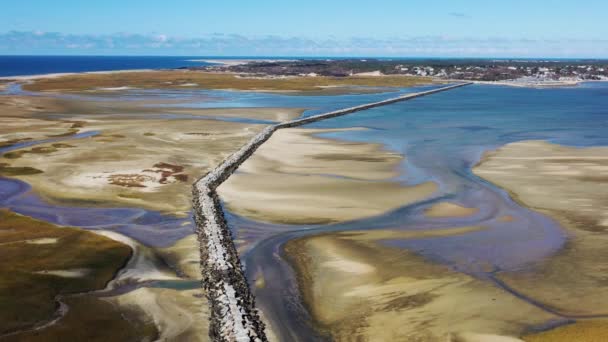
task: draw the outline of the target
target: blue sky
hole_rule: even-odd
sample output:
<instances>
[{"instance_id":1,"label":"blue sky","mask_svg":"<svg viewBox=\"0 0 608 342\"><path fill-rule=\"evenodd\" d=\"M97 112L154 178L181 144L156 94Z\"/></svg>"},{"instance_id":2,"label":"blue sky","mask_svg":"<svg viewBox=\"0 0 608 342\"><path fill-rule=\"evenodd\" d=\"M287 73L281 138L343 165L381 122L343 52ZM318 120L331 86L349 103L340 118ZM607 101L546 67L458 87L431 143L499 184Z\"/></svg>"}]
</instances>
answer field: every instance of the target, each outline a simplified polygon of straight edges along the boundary
<instances>
[{"instance_id":1,"label":"blue sky","mask_svg":"<svg viewBox=\"0 0 608 342\"><path fill-rule=\"evenodd\" d=\"M240 1L234 0L209 1L111 0L100 1L38 0L4 1L0 9L0 54L137 54L160 55L270 55L425 56L608 57L608 27L605 23L608 1L519 1L442 0L410 1L400 0L351 1L311 0L298 2L273 0Z\"/></svg>"}]
</instances>

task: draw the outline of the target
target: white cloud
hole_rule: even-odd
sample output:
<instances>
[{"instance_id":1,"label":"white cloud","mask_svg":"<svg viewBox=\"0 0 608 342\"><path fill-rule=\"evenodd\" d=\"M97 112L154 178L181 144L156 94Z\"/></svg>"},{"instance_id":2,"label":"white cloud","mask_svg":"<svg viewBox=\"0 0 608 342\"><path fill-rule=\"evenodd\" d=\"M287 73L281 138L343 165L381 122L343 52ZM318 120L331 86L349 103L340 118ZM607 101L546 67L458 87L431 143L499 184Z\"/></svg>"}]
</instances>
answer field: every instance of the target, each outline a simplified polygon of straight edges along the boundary
<instances>
[{"instance_id":1,"label":"white cloud","mask_svg":"<svg viewBox=\"0 0 608 342\"><path fill-rule=\"evenodd\" d=\"M215 33L195 38L186 38L174 37L164 34L152 34L148 35L125 33L124 32L110 35L77 35L38 31L24 32L13 31L0 34L0 53L27 54L59 54L63 53L106 54L209 55L267 55L300 56L322 55L333 56L341 55L356 56L417 56L492 57L608 57L608 40L560 39L512 39L501 37L475 37L471 38L447 36L406 36L381 39L366 37L355 37L347 39L328 38L316 39L305 37L247 36Z\"/></svg>"},{"instance_id":2,"label":"white cloud","mask_svg":"<svg viewBox=\"0 0 608 342\"><path fill-rule=\"evenodd\" d=\"M453 17L466 19L470 19L471 17L465 13L459 12L451 12L447 14Z\"/></svg>"}]
</instances>

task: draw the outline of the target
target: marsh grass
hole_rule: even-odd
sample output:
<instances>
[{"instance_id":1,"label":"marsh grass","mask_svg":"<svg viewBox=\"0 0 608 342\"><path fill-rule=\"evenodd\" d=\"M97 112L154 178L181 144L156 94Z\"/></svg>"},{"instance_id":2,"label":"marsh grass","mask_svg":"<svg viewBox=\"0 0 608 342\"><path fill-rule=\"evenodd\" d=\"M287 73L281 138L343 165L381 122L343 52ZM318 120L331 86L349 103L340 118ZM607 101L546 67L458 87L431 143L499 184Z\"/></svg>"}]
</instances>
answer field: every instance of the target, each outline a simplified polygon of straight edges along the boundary
<instances>
[{"instance_id":1,"label":"marsh grass","mask_svg":"<svg viewBox=\"0 0 608 342\"><path fill-rule=\"evenodd\" d=\"M79 131L79 129L75 128L70 128L67 132L58 134L47 135L47 137L52 137L50 138L59 137L66 137L74 135L78 133Z\"/></svg>"},{"instance_id":2,"label":"marsh grass","mask_svg":"<svg viewBox=\"0 0 608 342\"><path fill-rule=\"evenodd\" d=\"M75 228L63 228L4 210L0 210L0 275L0 323L0 334L28 328L52 318L58 304L55 300L56 295L84 292L104 288L120 267L126 263L131 254L131 249L127 246L103 236ZM81 277L70 278L38 273L50 270L69 270L71 269L85 269L89 271ZM42 238L58 239L55 243L39 244L28 243L28 241Z\"/></svg>"},{"instance_id":3,"label":"marsh grass","mask_svg":"<svg viewBox=\"0 0 608 342\"><path fill-rule=\"evenodd\" d=\"M43 171L32 167L11 167L9 164L5 163L0 163L0 176L4 176L8 177L15 176L32 175L39 174L43 173Z\"/></svg>"},{"instance_id":4,"label":"marsh grass","mask_svg":"<svg viewBox=\"0 0 608 342\"><path fill-rule=\"evenodd\" d=\"M70 309L64 318L51 327L38 331L31 331L14 335L8 338L0 339L4 342L11 342L15 341L24 342L37 342L84 341L154 341L158 339L158 332L153 320L141 320L142 315L134 309L119 308L105 300L91 296L79 296L64 300Z\"/></svg>"},{"instance_id":5,"label":"marsh grass","mask_svg":"<svg viewBox=\"0 0 608 342\"><path fill-rule=\"evenodd\" d=\"M338 87L408 87L433 82L430 78L407 76L383 76L379 77L369 76L333 77L290 77L282 78L238 77L234 74L191 71L156 71L154 72L140 72L68 75L63 77L40 79L30 84L24 85L24 89L34 91L74 91L97 90L101 88L113 88L126 86L138 88L176 88L183 89L183 84L194 85L188 88L213 89L225 89L271 91L332 92L331 88ZM359 92L354 89L350 92Z\"/></svg>"},{"instance_id":6,"label":"marsh grass","mask_svg":"<svg viewBox=\"0 0 608 342\"><path fill-rule=\"evenodd\" d=\"M29 141L33 139L31 138L21 138L17 139L13 139L0 142L0 148L3 148L10 147L18 143L24 142L25 141Z\"/></svg>"},{"instance_id":7,"label":"marsh grass","mask_svg":"<svg viewBox=\"0 0 608 342\"><path fill-rule=\"evenodd\" d=\"M33 154L48 154L56 152L60 149L65 148L74 148L75 146L63 143L55 143L50 146L37 146L32 148L28 150L24 149L7 152L1 155L7 159L18 159L28 153Z\"/></svg>"}]
</instances>

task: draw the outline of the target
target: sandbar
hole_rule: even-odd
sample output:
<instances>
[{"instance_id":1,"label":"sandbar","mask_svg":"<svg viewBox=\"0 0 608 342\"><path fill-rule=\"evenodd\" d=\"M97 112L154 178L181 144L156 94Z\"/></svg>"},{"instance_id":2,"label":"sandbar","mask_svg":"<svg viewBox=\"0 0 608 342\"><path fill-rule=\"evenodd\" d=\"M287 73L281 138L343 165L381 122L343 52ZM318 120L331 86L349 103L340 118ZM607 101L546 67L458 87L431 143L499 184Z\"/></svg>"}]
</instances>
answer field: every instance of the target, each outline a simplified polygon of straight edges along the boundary
<instances>
[{"instance_id":1,"label":"sandbar","mask_svg":"<svg viewBox=\"0 0 608 342\"><path fill-rule=\"evenodd\" d=\"M425 211L426 217L437 218L462 217L470 216L475 214L480 210L477 208L471 208L462 206L455 203L449 202L441 202L434 205Z\"/></svg>"},{"instance_id":2,"label":"sandbar","mask_svg":"<svg viewBox=\"0 0 608 342\"><path fill-rule=\"evenodd\" d=\"M509 286L555 310L574 319L575 318L608 317L608 284L606 280L606 260L608 256L608 202L605 196L608 191L608 147L573 148L540 141L524 141L509 144L487 155L474 170L476 174L509 191L514 199L525 205L552 217L560 222L569 239L564 247L554 255L538 262L526 270L498 274L499 278ZM564 333L583 326L578 323L568 328L558 328ZM593 340L581 327L580 333ZM595 325L606 325L605 321L597 321ZM595 329L591 331L605 331L605 328ZM541 336L554 336L549 333Z\"/></svg>"},{"instance_id":3,"label":"sandbar","mask_svg":"<svg viewBox=\"0 0 608 342\"><path fill-rule=\"evenodd\" d=\"M309 310L318 329L337 341L369 340L394 341L520 341L516 338L524 333L529 325L539 324L555 317L497 288L491 284L451 270L447 267L432 263L408 251L386 246L379 241L388 238L412 239L456 236L480 230L484 227L461 227L431 231L373 230L319 234L289 241L284 248L287 259L294 266L305 305Z\"/></svg>"},{"instance_id":4,"label":"sandbar","mask_svg":"<svg viewBox=\"0 0 608 342\"><path fill-rule=\"evenodd\" d=\"M339 222L377 215L429 197L438 189L433 181L409 186L391 179L398 175L398 169L403 157L376 144L347 142L318 137L318 134L336 131L317 129L298 129L279 130L245 162L236 173L217 189L230 211L260 221L295 224Z\"/></svg>"}]
</instances>

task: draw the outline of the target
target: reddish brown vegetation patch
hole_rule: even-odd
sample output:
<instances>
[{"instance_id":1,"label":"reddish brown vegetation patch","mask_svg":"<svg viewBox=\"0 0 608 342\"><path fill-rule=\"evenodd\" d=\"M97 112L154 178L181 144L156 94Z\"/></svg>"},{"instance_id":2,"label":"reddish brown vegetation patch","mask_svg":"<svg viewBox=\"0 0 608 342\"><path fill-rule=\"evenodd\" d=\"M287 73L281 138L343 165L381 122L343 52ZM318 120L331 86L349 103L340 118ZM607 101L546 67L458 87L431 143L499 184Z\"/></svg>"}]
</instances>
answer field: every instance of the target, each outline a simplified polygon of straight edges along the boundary
<instances>
[{"instance_id":1,"label":"reddish brown vegetation patch","mask_svg":"<svg viewBox=\"0 0 608 342\"><path fill-rule=\"evenodd\" d=\"M184 170L183 166L161 162L154 164L154 168L150 169L145 169L140 172L147 173L160 174L160 179L156 176L136 173L134 174L115 174L108 177L110 184L133 188L137 187L142 188L146 187L145 182L157 182L160 184L169 184L176 181L183 182L187 182L190 177L186 174L180 173Z\"/></svg>"},{"instance_id":2,"label":"reddish brown vegetation patch","mask_svg":"<svg viewBox=\"0 0 608 342\"><path fill-rule=\"evenodd\" d=\"M156 180L150 176L138 174L115 174L108 177L110 184L126 187L138 187L142 188L147 187L143 183Z\"/></svg>"},{"instance_id":3,"label":"reddish brown vegetation patch","mask_svg":"<svg viewBox=\"0 0 608 342\"><path fill-rule=\"evenodd\" d=\"M169 169L174 173L179 173L183 171L184 169L184 167L183 166L171 164L163 162L159 162L161 163L157 163L153 166L156 168L163 169Z\"/></svg>"},{"instance_id":4,"label":"reddish brown vegetation patch","mask_svg":"<svg viewBox=\"0 0 608 342\"><path fill-rule=\"evenodd\" d=\"M190 177L186 174L176 174L178 175L174 175L174 178L179 181L183 182L187 182L189 178Z\"/></svg>"}]
</instances>

